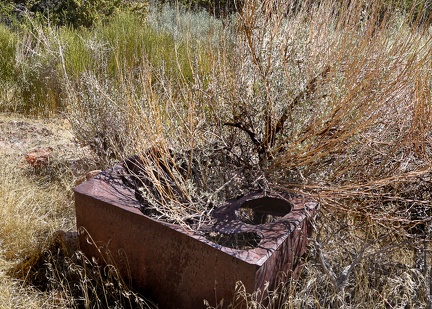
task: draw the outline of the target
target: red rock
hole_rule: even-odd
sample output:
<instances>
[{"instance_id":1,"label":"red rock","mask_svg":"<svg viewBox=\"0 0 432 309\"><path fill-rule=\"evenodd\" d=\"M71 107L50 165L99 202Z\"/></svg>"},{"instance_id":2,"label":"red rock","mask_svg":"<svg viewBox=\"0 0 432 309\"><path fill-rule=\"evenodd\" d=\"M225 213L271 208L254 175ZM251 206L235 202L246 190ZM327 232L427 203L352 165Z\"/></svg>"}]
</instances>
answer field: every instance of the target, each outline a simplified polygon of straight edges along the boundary
<instances>
[{"instance_id":1,"label":"red rock","mask_svg":"<svg viewBox=\"0 0 432 309\"><path fill-rule=\"evenodd\" d=\"M52 150L51 146L46 148L40 148L26 154L24 155L25 159L29 165L35 168L40 168L46 166L49 162L52 156Z\"/></svg>"}]
</instances>

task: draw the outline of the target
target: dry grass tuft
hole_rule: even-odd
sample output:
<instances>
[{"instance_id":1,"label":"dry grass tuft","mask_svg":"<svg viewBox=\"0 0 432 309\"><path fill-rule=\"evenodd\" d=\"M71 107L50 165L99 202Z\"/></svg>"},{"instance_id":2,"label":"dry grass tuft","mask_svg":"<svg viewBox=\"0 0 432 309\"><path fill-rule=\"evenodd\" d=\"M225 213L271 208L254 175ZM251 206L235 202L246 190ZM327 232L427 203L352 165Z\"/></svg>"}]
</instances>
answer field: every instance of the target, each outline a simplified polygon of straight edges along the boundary
<instances>
[{"instance_id":1,"label":"dry grass tuft","mask_svg":"<svg viewBox=\"0 0 432 309\"><path fill-rule=\"evenodd\" d=\"M13 260L22 257L27 252L31 252L44 244L39 241L59 228L71 228L73 224L73 220L70 222L65 221L63 217L71 217L73 210L70 206L70 197L64 195L64 188L61 184L53 182L49 182L45 179L32 174L32 170L27 169L21 158L18 162L15 160L6 160L0 172L0 203L2 206L0 212L0 216L2 223L0 230L0 238L2 242L2 255L7 259Z\"/></svg>"}]
</instances>

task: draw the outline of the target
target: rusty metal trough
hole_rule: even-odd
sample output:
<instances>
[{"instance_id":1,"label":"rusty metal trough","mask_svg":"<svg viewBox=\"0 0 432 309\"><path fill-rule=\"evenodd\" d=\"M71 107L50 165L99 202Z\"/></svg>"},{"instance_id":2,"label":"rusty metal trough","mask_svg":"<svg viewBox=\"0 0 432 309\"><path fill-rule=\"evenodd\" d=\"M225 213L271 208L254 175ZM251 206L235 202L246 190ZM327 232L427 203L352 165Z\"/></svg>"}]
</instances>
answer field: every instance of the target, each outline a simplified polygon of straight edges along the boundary
<instances>
[{"instance_id":1,"label":"rusty metal trough","mask_svg":"<svg viewBox=\"0 0 432 309\"><path fill-rule=\"evenodd\" d=\"M149 293L161 308L204 308L204 298L214 305L223 299L225 305L232 301L236 282L242 281L248 292L263 288L266 282L270 282L270 289L277 281L297 276L301 263L312 229L308 217L316 211L318 205L315 201L291 194L281 193L252 192L238 199L229 201L214 211L215 225L196 232L181 226L156 220L143 214L140 210L140 202L136 197L134 189L124 184L122 178L127 172L123 164L119 164L75 188L76 217L78 229L85 232L80 232L80 248L88 256L99 258L103 255L109 254L109 261L115 264L125 279L132 283L133 287L145 293ZM238 248L225 241L229 239L239 240L242 235L255 236L251 244Z\"/></svg>"}]
</instances>

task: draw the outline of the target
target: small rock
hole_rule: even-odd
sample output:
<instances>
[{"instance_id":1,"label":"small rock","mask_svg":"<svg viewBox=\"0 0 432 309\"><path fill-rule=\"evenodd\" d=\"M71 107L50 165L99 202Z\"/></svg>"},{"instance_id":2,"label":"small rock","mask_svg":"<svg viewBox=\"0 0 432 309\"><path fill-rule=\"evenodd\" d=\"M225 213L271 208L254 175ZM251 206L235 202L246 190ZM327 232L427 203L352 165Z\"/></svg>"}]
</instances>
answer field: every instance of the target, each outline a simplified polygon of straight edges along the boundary
<instances>
[{"instance_id":1,"label":"small rock","mask_svg":"<svg viewBox=\"0 0 432 309\"><path fill-rule=\"evenodd\" d=\"M66 232L61 230L54 232L54 243L56 247L60 249L65 256L71 256L77 251L79 246L78 243L78 236L77 232Z\"/></svg>"},{"instance_id":2,"label":"small rock","mask_svg":"<svg viewBox=\"0 0 432 309\"><path fill-rule=\"evenodd\" d=\"M89 172L87 172L85 177L82 177L76 180L75 182L75 186L76 186L84 182L89 180L97 175L102 171L100 170L94 170Z\"/></svg>"},{"instance_id":3,"label":"small rock","mask_svg":"<svg viewBox=\"0 0 432 309\"><path fill-rule=\"evenodd\" d=\"M88 172L86 175L86 180L89 180L97 175L103 171L100 170L95 170Z\"/></svg>"},{"instance_id":4,"label":"small rock","mask_svg":"<svg viewBox=\"0 0 432 309\"><path fill-rule=\"evenodd\" d=\"M35 168L39 168L47 166L52 155L52 150L54 150L50 147L46 147L48 148L40 148L26 154L24 155L25 159L29 165Z\"/></svg>"}]
</instances>

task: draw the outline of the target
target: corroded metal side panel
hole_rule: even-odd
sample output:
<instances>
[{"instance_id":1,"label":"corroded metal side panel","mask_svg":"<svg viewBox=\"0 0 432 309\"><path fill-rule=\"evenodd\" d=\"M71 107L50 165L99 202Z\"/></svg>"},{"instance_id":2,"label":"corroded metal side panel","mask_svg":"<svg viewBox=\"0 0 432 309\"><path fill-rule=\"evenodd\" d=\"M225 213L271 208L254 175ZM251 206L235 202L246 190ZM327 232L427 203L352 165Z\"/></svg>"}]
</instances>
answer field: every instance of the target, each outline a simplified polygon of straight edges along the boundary
<instances>
[{"instance_id":1,"label":"corroded metal side panel","mask_svg":"<svg viewBox=\"0 0 432 309\"><path fill-rule=\"evenodd\" d=\"M298 278L302 263L302 257L306 251L306 248L308 243L308 239L311 235L312 229L310 223L305 219L292 233L290 233L277 249L273 252L257 272L256 276L255 289L261 289L267 281L269 284L269 290L271 290L280 282L286 282L291 278Z\"/></svg>"},{"instance_id":2,"label":"corroded metal side panel","mask_svg":"<svg viewBox=\"0 0 432 309\"><path fill-rule=\"evenodd\" d=\"M132 208L124 209L85 195L77 191L75 195L77 222L78 227L84 227L85 231L80 237L80 248L86 255L97 257L102 264L107 263L117 265L126 282L130 281L134 287L152 296L162 308L205 308L203 300L207 299L211 305L222 299L232 300L234 288L237 281L241 280L249 291L253 290L257 266L247 263L190 236L185 233L181 233L147 217Z\"/></svg>"}]
</instances>

